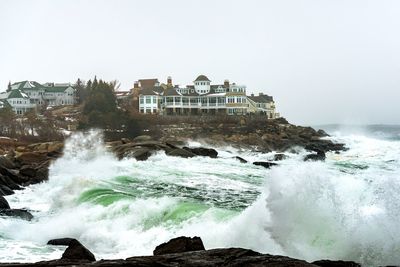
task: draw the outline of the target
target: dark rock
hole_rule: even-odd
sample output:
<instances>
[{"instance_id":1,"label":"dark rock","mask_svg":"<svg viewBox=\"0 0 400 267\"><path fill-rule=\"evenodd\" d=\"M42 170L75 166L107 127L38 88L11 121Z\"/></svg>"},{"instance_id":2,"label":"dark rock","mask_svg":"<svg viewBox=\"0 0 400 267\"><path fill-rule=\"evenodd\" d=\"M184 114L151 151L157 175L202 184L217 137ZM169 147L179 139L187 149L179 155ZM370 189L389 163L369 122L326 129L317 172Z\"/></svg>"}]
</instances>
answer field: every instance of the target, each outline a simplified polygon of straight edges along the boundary
<instances>
[{"instance_id":1,"label":"dark rock","mask_svg":"<svg viewBox=\"0 0 400 267\"><path fill-rule=\"evenodd\" d=\"M1 185L0 183L0 195L5 196L14 194L14 191L12 190L8 187L4 185Z\"/></svg>"},{"instance_id":2,"label":"dark rock","mask_svg":"<svg viewBox=\"0 0 400 267\"><path fill-rule=\"evenodd\" d=\"M0 216L18 217L21 219L27 220L29 221L33 219L33 215L29 212L27 210L21 209L4 209L0 210Z\"/></svg>"},{"instance_id":3,"label":"dark rock","mask_svg":"<svg viewBox=\"0 0 400 267\"><path fill-rule=\"evenodd\" d=\"M357 263L350 261L342 261L324 260L320 260L312 262L312 264L322 267L361 267L361 265Z\"/></svg>"},{"instance_id":4,"label":"dark rock","mask_svg":"<svg viewBox=\"0 0 400 267\"><path fill-rule=\"evenodd\" d=\"M121 138L121 143L123 144L127 144L132 142L127 138Z\"/></svg>"},{"instance_id":5,"label":"dark rock","mask_svg":"<svg viewBox=\"0 0 400 267\"><path fill-rule=\"evenodd\" d=\"M0 184L5 186L13 190L21 190L22 188L16 183L11 179L9 177L5 176L4 176L0 174Z\"/></svg>"},{"instance_id":6,"label":"dark rock","mask_svg":"<svg viewBox=\"0 0 400 267\"><path fill-rule=\"evenodd\" d=\"M254 165L258 166L262 166L268 169L272 167L273 166L279 165L277 163L269 162L259 161L257 162L253 162Z\"/></svg>"},{"instance_id":7,"label":"dark rock","mask_svg":"<svg viewBox=\"0 0 400 267\"><path fill-rule=\"evenodd\" d=\"M280 161L285 159L288 157L284 154L282 153L278 153L274 155L274 161Z\"/></svg>"},{"instance_id":8,"label":"dark rock","mask_svg":"<svg viewBox=\"0 0 400 267\"><path fill-rule=\"evenodd\" d=\"M22 165L29 165L37 163L41 163L47 160L48 159L47 154L47 152L24 152L17 156L16 155L16 160Z\"/></svg>"},{"instance_id":9,"label":"dark rock","mask_svg":"<svg viewBox=\"0 0 400 267\"><path fill-rule=\"evenodd\" d=\"M62 246L69 246L72 240L77 240L73 238L60 238L58 239L52 239L47 242L47 245Z\"/></svg>"},{"instance_id":10,"label":"dark rock","mask_svg":"<svg viewBox=\"0 0 400 267\"><path fill-rule=\"evenodd\" d=\"M309 154L305 156L304 161L324 161L326 158L325 152L321 151L319 151L315 154Z\"/></svg>"},{"instance_id":11,"label":"dark rock","mask_svg":"<svg viewBox=\"0 0 400 267\"><path fill-rule=\"evenodd\" d=\"M238 156L233 157L238 160L242 163L247 163L248 161L243 158L239 156Z\"/></svg>"},{"instance_id":12,"label":"dark rock","mask_svg":"<svg viewBox=\"0 0 400 267\"><path fill-rule=\"evenodd\" d=\"M192 237L194 238L186 237L182 236L177 238L171 239L171 240L156 247L154 251L153 250L153 255L161 255L175 253L179 253L192 251L205 250L203 243L200 237Z\"/></svg>"},{"instance_id":13,"label":"dark rock","mask_svg":"<svg viewBox=\"0 0 400 267\"><path fill-rule=\"evenodd\" d=\"M0 209L10 209L10 207L8 201L2 196L0 196Z\"/></svg>"},{"instance_id":14,"label":"dark rock","mask_svg":"<svg viewBox=\"0 0 400 267\"><path fill-rule=\"evenodd\" d=\"M0 168L3 168L12 169L16 167L14 163L8 158L4 156L0 156Z\"/></svg>"},{"instance_id":15,"label":"dark rock","mask_svg":"<svg viewBox=\"0 0 400 267\"><path fill-rule=\"evenodd\" d=\"M218 157L218 153L215 149L209 148L205 148L201 147L195 148L183 147L183 149L184 149L195 154L199 156L204 156L212 158L216 158Z\"/></svg>"},{"instance_id":16,"label":"dark rock","mask_svg":"<svg viewBox=\"0 0 400 267\"><path fill-rule=\"evenodd\" d=\"M74 240L71 240L67 248L63 254L61 260L79 260L96 261L95 256L85 247L78 241L76 239L72 239Z\"/></svg>"},{"instance_id":17,"label":"dark rock","mask_svg":"<svg viewBox=\"0 0 400 267\"><path fill-rule=\"evenodd\" d=\"M194 157L197 155L193 153L184 149L176 148L178 149L174 149L166 153L167 155L171 156L175 156L179 157L188 158Z\"/></svg>"},{"instance_id":18,"label":"dark rock","mask_svg":"<svg viewBox=\"0 0 400 267\"><path fill-rule=\"evenodd\" d=\"M128 153L127 152L125 156L132 157L139 161L144 161L148 159L152 154L152 150L146 147L133 147Z\"/></svg>"},{"instance_id":19,"label":"dark rock","mask_svg":"<svg viewBox=\"0 0 400 267\"><path fill-rule=\"evenodd\" d=\"M20 174L26 176L31 177L35 177L37 173L36 167L35 169L33 166L27 165L25 165L20 168Z\"/></svg>"},{"instance_id":20,"label":"dark rock","mask_svg":"<svg viewBox=\"0 0 400 267\"><path fill-rule=\"evenodd\" d=\"M330 135L328 134L324 131L325 130L320 129L316 132L322 137L326 137Z\"/></svg>"}]
</instances>

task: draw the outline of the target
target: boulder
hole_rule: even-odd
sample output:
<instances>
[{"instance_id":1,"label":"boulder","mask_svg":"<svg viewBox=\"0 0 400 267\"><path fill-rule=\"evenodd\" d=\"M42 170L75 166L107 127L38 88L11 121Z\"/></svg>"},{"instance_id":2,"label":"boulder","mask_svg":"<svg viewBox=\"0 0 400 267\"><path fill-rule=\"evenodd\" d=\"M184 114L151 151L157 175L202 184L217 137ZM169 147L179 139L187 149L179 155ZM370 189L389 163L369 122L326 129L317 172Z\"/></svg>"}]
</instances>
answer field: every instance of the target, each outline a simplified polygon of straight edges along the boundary
<instances>
[{"instance_id":1,"label":"boulder","mask_svg":"<svg viewBox=\"0 0 400 267\"><path fill-rule=\"evenodd\" d=\"M64 143L62 142L49 142L47 148L47 152L49 153L53 152L57 152L61 153L62 152L64 147Z\"/></svg>"},{"instance_id":2,"label":"boulder","mask_svg":"<svg viewBox=\"0 0 400 267\"><path fill-rule=\"evenodd\" d=\"M152 154L152 150L146 147L134 147L133 149L129 151L128 156L134 157L136 160L140 161L144 161L148 159Z\"/></svg>"},{"instance_id":3,"label":"boulder","mask_svg":"<svg viewBox=\"0 0 400 267\"><path fill-rule=\"evenodd\" d=\"M238 156L233 157L238 160L242 163L247 163L248 161L243 158L239 156Z\"/></svg>"},{"instance_id":4,"label":"boulder","mask_svg":"<svg viewBox=\"0 0 400 267\"><path fill-rule=\"evenodd\" d=\"M197 155L193 153L184 149L176 148L178 149L173 149L165 154L171 156L175 156L179 157L188 158L194 157Z\"/></svg>"},{"instance_id":5,"label":"boulder","mask_svg":"<svg viewBox=\"0 0 400 267\"><path fill-rule=\"evenodd\" d=\"M14 169L16 167L14 163L8 158L4 156L0 156L0 168Z\"/></svg>"},{"instance_id":6,"label":"boulder","mask_svg":"<svg viewBox=\"0 0 400 267\"><path fill-rule=\"evenodd\" d=\"M18 217L18 218L30 221L31 220L33 219L33 215L29 212L27 210L21 209L0 209L0 216Z\"/></svg>"},{"instance_id":7,"label":"boulder","mask_svg":"<svg viewBox=\"0 0 400 267\"><path fill-rule=\"evenodd\" d=\"M35 177L37 172L36 168L32 167L34 166L26 165L25 165L20 168L20 172L18 172L22 175L30 177Z\"/></svg>"},{"instance_id":8,"label":"boulder","mask_svg":"<svg viewBox=\"0 0 400 267\"><path fill-rule=\"evenodd\" d=\"M47 242L47 245L62 246L69 246L71 242L72 241L77 239L71 238L59 238L57 239L52 239Z\"/></svg>"},{"instance_id":9,"label":"boulder","mask_svg":"<svg viewBox=\"0 0 400 267\"><path fill-rule=\"evenodd\" d=\"M0 196L0 209L10 209L10 207L8 201L2 196Z\"/></svg>"},{"instance_id":10,"label":"boulder","mask_svg":"<svg viewBox=\"0 0 400 267\"><path fill-rule=\"evenodd\" d=\"M175 253L179 253L193 251L205 250L203 243L200 237L192 237L194 238L186 237L182 236L177 238L171 239L171 240L156 247L154 251L153 250L153 255L161 255Z\"/></svg>"},{"instance_id":11,"label":"boulder","mask_svg":"<svg viewBox=\"0 0 400 267\"><path fill-rule=\"evenodd\" d=\"M212 158L216 158L218 157L218 153L215 149L209 148L205 148L201 147L195 148L184 147L182 148L193 153L199 156L204 156Z\"/></svg>"},{"instance_id":12,"label":"boulder","mask_svg":"<svg viewBox=\"0 0 400 267\"><path fill-rule=\"evenodd\" d=\"M259 162L253 162L253 165L259 166L263 166L263 167L268 169L272 167L273 166L279 165L277 163L269 162L261 161L257 161Z\"/></svg>"},{"instance_id":13,"label":"boulder","mask_svg":"<svg viewBox=\"0 0 400 267\"><path fill-rule=\"evenodd\" d=\"M29 165L37 163L41 163L47 160L47 152L23 152L16 156L16 160L22 165Z\"/></svg>"},{"instance_id":14,"label":"boulder","mask_svg":"<svg viewBox=\"0 0 400 267\"><path fill-rule=\"evenodd\" d=\"M312 262L312 264L322 267L361 267L361 265L357 263L350 261L343 261L325 260L320 260Z\"/></svg>"},{"instance_id":15,"label":"boulder","mask_svg":"<svg viewBox=\"0 0 400 267\"><path fill-rule=\"evenodd\" d=\"M304 161L324 161L326 158L325 152L321 151L318 151L316 154L312 153L314 154L309 154L304 157Z\"/></svg>"},{"instance_id":16,"label":"boulder","mask_svg":"<svg viewBox=\"0 0 400 267\"><path fill-rule=\"evenodd\" d=\"M61 260L74 260L79 261L83 260L90 261L96 261L95 257L92 252L91 252L78 241L74 239L70 241L68 246L64 253L62 255Z\"/></svg>"},{"instance_id":17,"label":"boulder","mask_svg":"<svg viewBox=\"0 0 400 267\"><path fill-rule=\"evenodd\" d=\"M282 153L278 153L274 155L274 161L280 161L285 159L288 157L284 154Z\"/></svg>"},{"instance_id":18,"label":"boulder","mask_svg":"<svg viewBox=\"0 0 400 267\"><path fill-rule=\"evenodd\" d=\"M0 184L0 195L5 196L14 194L14 191L8 187L4 185Z\"/></svg>"}]
</instances>

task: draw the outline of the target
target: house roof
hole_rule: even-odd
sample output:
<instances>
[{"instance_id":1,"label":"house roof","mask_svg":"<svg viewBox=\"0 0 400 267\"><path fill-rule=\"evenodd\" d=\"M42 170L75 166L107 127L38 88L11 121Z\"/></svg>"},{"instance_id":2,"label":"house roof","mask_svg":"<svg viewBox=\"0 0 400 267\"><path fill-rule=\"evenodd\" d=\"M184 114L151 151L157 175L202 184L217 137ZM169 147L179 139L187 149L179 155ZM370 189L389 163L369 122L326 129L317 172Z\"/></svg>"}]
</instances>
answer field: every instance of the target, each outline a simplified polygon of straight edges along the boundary
<instances>
[{"instance_id":1,"label":"house roof","mask_svg":"<svg viewBox=\"0 0 400 267\"><path fill-rule=\"evenodd\" d=\"M158 82L159 84L159 82L157 78L153 78L155 79L140 79L138 80L140 84L140 87L143 89L147 89L155 87Z\"/></svg>"},{"instance_id":2,"label":"house roof","mask_svg":"<svg viewBox=\"0 0 400 267\"><path fill-rule=\"evenodd\" d=\"M198 81L210 81L207 76L203 75L199 75L195 80L195 82Z\"/></svg>"},{"instance_id":3,"label":"house roof","mask_svg":"<svg viewBox=\"0 0 400 267\"><path fill-rule=\"evenodd\" d=\"M45 92L63 92L67 89L71 87L72 86L55 86L53 87L45 87Z\"/></svg>"},{"instance_id":4,"label":"house roof","mask_svg":"<svg viewBox=\"0 0 400 267\"><path fill-rule=\"evenodd\" d=\"M180 96L183 94L178 93L175 88L169 88L165 90L163 95L166 96Z\"/></svg>"},{"instance_id":5,"label":"house roof","mask_svg":"<svg viewBox=\"0 0 400 267\"><path fill-rule=\"evenodd\" d=\"M260 95L258 96L248 96L248 98L257 103L266 103L273 102L273 98L272 96L264 95Z\"/></svg>"},{"instance_id":6,"label":"house roof","mask_svg":"<svg viewBox=\"0 0 400 267\"><path fill-rule=\"evenodd\" d=\"M12 89L9 95L8 94L8 99L17 98L30 98L27 95L20 90L16 89L13 90Z\"/></svg>"}]
</instances>

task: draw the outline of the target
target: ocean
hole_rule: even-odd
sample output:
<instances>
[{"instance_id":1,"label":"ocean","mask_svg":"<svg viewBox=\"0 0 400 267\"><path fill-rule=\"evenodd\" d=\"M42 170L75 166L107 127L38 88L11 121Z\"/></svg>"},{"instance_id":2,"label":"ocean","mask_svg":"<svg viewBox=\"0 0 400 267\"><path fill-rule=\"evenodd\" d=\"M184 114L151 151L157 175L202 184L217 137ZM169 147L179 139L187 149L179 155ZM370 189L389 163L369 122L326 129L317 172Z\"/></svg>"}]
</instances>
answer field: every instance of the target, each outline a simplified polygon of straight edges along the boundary
<instances>
[{"instance_id":1,"label":"ocean","mask_svg":"<svg viewBox=\"0 0 400 267\"><path fill-rule=\"evenodd\" d=\"M137 255L150 255L156 246L178 236L200 236L207 249L222 247L243 247L265 253L285 255L310 261L321 259L339 259L360 262L365 266L400 265L400 144L400 126L378 126L380 125L362 127L330 125L322 127L331 135L329 139L346 144L348 150L338 154L328 152L326 162L302 162L306 151L300 148L295 148L287 153L288 158L279 162L279 166L266 169L251 162L272 160L274 153L259 153L228 147L218 147L219 159L200 157L186 159L167 156L161 152L144 161L129 159L118 160L108 151L103 142L101 133L96 131L85 134L77 133L67 141L63 156L51 164L49 182L33 185L13 195L6 197L12 208L28 208L35 218L31 221L0 217L0 262L30 262L60 258L66 247L46 246L47 241L54 238L69 237L77 238L100 259L124 258ZM250 162L245 165L232 157L241 156ZM194 141L189 144L196 147L201 144Z\"/></svg>"}]
</instances>

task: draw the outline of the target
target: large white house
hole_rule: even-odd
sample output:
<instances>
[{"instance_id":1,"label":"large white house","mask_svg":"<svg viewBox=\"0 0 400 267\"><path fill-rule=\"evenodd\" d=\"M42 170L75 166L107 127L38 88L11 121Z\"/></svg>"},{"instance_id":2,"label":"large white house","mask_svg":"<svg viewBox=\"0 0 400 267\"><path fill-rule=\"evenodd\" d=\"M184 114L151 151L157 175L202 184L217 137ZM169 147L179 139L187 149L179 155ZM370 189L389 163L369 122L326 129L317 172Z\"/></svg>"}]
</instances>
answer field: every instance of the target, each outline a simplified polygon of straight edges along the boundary
<instances>
[{"instance_id":1,"label":"large white house","mask_svg":"<svg viewBox=\"0 0 400 267\"><path fill-rule=\"evenodd\" d=\"M0 93L0 99L6 99L16 114L23 114L32 109L42 106L47 106L51 107L67 105L75 105L75 89L70 83L61 84L49 83L41 84L34 81L24 81L22 82L18 82L10 85L6 92Z\"/></svg>"},{"instance_id":2,"label":"large white house","mask_svg":"<svg viewBox=\"0 0 400 267\"><path fill-rule=\"evenodd\" d=\"M254 113L264 114L271 118L276 118L280 115L276 113L274 101L271 96L261 94L257 97L246 95L246 86L231 83L226 79L223 84L212 85L208 77L204 75L200 75L194 80L193 85L187 85L186 87L172 86L172 79L168 76L167 84L155 85L150 88L143 88L139 90L139 111L146 114L179 115L196 115L205 114L214 115L218 114L239 115L256 114Z\"/></svg>"}]
</instances>

